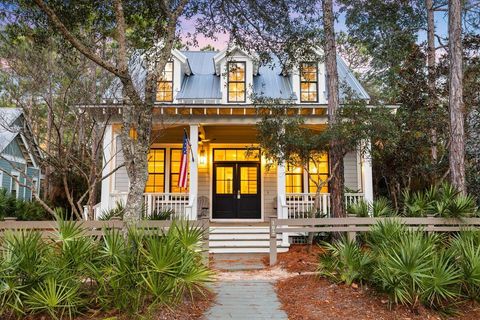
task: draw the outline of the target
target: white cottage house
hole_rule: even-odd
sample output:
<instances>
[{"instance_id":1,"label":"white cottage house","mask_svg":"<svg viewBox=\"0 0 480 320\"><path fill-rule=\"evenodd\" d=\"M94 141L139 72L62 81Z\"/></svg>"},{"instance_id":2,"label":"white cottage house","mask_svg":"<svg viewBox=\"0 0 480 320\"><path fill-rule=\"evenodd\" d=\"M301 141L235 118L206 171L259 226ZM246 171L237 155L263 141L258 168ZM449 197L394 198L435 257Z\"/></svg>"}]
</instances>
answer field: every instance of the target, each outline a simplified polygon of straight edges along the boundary
<instances>
[{"instance_id":1,"label":"white cottage house","mask_svg":"<svg viewBox=\"0 0 480 320\"><path fill-rule=\"evenodd\" d=\"M289 100L294 106L293 111L303 115L308 126L320 130L327 124L326 73L324 63L319 60L300 62L297 68L286 73L277 67L258 65L255 59L239 49L227 51L173 51L158 87L154 122L153 141L148 158L149 176L145 191L145 203L147 213L168 208L191 219L197 219L200 212L206 213L214 226L211 236L211 250L215 252L265 252L268 247L268 227L266 223L272 214L282 218L299 218L304 216L313 203L314 186L310 185L307 173L300 168L287 168L282 163L267 167L265 160L253 151L247 154L246 149L256 145L256 124L260 119L251 100L251 93L267 97ZM373 199L371 163L357 152L351 152L344 158L346 187L353 192L345 194L347 204L365 197L368 202ZM122 168L102 181L101 201L97 206L97 213L113 208L118 201L125 201L129 184L127 172ZM121 117L117 116L108 124L104 140L104 159L113 159L106 164L104 171L105 177L123 161L119 136ZM184 130L188 132L195 161L189 163L188 188L181 189L177 186L183 134ZM339 57L338 66L340 81L348 86L359 98L368 100L369 96L344 63ZM97 108L119 108L120 114L121 100L118 96L103 105L91 106ZM322 189L322 206L325 213L329 212L328 186ZM328 161L326 156L316 169L328 176ZM288 236L284 235L281 240L283 247L288 247ZM143 73L140 69L136 74L140 79Z\"/></svg>"}]
</instances>

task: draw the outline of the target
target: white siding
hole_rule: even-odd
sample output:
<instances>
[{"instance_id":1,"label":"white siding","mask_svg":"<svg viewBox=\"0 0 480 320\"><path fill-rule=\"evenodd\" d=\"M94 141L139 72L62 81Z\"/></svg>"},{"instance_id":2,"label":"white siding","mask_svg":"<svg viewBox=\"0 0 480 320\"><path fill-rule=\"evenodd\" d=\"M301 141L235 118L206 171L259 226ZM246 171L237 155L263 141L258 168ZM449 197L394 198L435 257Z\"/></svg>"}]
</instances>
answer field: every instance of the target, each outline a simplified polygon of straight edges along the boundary
<instances>
[{"instance_id":1,"label":"white siding","mask_svg":"<svg viewBox=\"0 0 480 320\"><path fill-rule=\"evenodd\" d=\"M129 183L129 179L125 167L122 167L115 172L114 187L114 191L121 192L128 192ZM124 163L124 158L121 144L120 137L116 137L116 144L115 149L117 152L115 158L115 167L117 167L122 164Z\"/></svg>"},{"instance_id":2,"label":"white siding","mask_svg":"<svg viewBox=\"0 0 480 320\"><path fill-rule=\"evenodd\" d=\"M344 158L344 168L345 186L350 189L354 191L361 189L360 182L359 184L358 177L358 164L357 153L355 152L348 152Z\"/></svg>"}]
</instances>

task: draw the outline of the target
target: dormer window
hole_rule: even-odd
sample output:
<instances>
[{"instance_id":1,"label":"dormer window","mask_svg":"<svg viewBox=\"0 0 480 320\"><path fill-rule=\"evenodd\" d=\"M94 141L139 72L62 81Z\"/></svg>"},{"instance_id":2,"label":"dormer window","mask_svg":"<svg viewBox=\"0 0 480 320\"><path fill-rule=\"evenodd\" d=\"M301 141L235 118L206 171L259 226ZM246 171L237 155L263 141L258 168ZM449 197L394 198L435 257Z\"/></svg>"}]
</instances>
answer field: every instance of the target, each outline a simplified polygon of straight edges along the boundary
<instances>
[{"instance_id":1,"label":"dormer window","mask_svg":"<svg viewBox=\"0 0 480 320\"><path fill-rule=\"evenodd\" d=\"M300 102L318 102L318 70L316 62L304 62L300 64Z\"/></svg>"},{"instance_id":2,"label":"dormer window","mask_svg":"<svg viewBox=\"0 0 480 320\"><path fill-rule=\"evenodd\" d=\"M164 102L173 102L173 60L166 63L163 71L158 82L157 92L156 97L157 101Z\"/></svg>"},{"instance_id":3,"label":"dormer window","mask_svg":"<svg viewBox=\"0 0 480 320\"><path fill-rule=\"evenodd\" d=\"M228 77L227 81L228 91L228 102L246 102L246 71L245 73L246 67L246 62L228 62Z\"/></svg>"}]
</instances>

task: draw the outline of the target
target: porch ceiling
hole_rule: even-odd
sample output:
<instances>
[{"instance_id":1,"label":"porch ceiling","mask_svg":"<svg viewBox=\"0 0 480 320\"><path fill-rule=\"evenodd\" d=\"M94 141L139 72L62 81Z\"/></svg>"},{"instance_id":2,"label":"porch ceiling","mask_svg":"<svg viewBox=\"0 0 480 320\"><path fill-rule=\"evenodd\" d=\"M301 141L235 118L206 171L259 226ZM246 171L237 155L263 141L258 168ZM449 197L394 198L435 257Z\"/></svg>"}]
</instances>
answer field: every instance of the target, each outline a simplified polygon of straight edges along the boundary
<instances>
[{"instance_id":1,"label":"porch ceiling","mask_svg":"<svg viewBox=\"0 0 480 320\"><path fill-rule=\"evenodd\" d=\"M209 140L210 143L257 143L257 136L258 132L255 125L200 125L199 134L199 141L204 140ZM189 125L178 125L176 126L171 126L164 128L155 127L153 131L152 136L154 143L182 143L184 128L189 135ZM325 129L326 125L322 124L315 125L305 125L314 131L320 131Z\"/></svg>"}]
</instances>

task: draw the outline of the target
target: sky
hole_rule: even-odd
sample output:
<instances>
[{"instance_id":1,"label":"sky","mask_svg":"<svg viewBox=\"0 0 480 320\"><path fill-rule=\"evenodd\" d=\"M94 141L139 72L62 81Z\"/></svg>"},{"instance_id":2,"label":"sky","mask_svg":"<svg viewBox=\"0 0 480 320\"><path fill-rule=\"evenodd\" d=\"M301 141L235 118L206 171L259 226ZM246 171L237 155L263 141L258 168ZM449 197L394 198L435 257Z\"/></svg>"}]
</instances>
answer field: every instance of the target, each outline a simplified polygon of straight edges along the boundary
<instances>
[{"instance_id":1,"label":"sky","mask_svg":"<svg viewBox=\"0 0 480 320\"><path fill-rule=\"evenodd\" d=\"M200 36L197 38L198 42L198 46L189 46L189 50L199 50L205 46L210 45L214 47L215 49L220 50L224 49L227 45L228 41L228 34L217 34L218 39L216 40ZM436 33L442 37L446 37L448 33L448 16L446 12L435 12L436 29ZM190 20L183 20L181 23L181 33L184 39L186 39L189 33L194 33L195 29L195 23L194 18ZM335 27L337 32L348 32L347 26L345 24L345 13L340 13L336 21ZM426 41L426 32L420 32L418 38L420 43Z\"/></svg>"}]
</instances>

